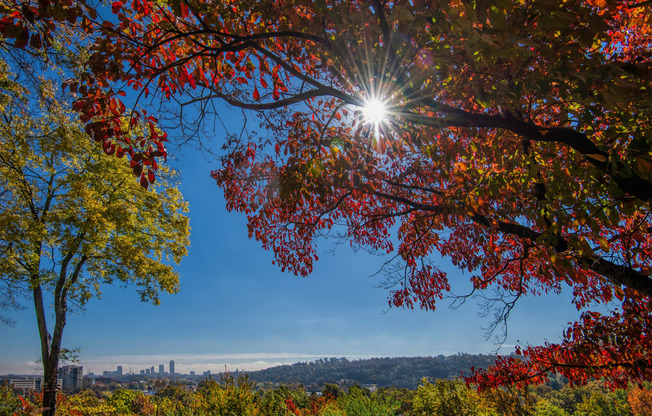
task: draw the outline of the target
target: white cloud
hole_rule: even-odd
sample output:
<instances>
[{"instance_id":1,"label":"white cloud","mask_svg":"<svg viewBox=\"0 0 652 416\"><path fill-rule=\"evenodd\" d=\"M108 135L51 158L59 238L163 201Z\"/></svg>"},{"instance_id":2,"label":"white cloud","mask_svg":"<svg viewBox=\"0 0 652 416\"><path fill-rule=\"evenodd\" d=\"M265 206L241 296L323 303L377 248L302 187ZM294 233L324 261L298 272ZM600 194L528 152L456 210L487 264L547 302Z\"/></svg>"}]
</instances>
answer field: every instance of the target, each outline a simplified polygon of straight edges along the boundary
<instances>
[{"instance_id":1,"label":"white cloud","mask_svg":"<svg viewBox=\"0 0 652 416\"><path fill-rule=\"evenodd\" d=\"M0 374L4 375L13 374L38 375L42 374L42 366L34 361L28 361L24 362L0 362Z\"/></svg>"}]
</instances>

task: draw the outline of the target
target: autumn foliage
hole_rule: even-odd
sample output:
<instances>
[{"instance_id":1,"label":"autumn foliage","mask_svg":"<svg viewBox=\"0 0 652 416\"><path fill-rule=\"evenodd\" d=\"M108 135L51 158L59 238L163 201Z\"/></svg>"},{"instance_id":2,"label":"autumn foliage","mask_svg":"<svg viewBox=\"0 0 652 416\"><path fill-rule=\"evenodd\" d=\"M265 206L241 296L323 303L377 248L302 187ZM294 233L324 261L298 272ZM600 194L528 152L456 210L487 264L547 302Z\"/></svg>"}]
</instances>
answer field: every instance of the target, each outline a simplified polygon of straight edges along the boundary
<instances>
[{"instance_id":1,"label":"autumn foliage","mask_svg":"<svg viewBox=\"0 0 652 416\"><path fill-rule=\"evenodd\" d=\"M383 388L372 391L353 384L347 391L340 390L337 398L327 394L310 394L300 387L279 386L272 388L253 387L242 375L236 379L232 377L230 384L213 380L202 380L195 391L183 384L168 384L162 380L149 380L147 391L128 388L123 384L119 388L110 390L95 389L59 396L58 416L136 416L232 416L391 416L472 415L495 416L546 416L559 415L572 416L601 415L636 416L649 414L650 388L637 387L626 390L609 391L598 382L592 382L585 386L573 388L557 384L554 389L549 384L527 389L503 388L480 391L466 388L461 380L423 380L416 390ZM6 386L0 386L0 407L5 413L20 416L32 415L40 407L41 395L33 393L19 396Z\"/></svg>"},{"instance_id":2,"label":"autumn foliage","mask_svg":"<svg viewBox=\"0 0 652 416\"><path fill-rule=\"evenodd\" d=\"M652 379L650 300L652 293L652 222L649 211L652 200L652 35L649 2L636 0L534 1L499 0L365 1L158 1L112 2L112 15L101 22L82 2L68 4L72 8L65 18L16 5L2 20L2 34L23 48L40 32L28 25L30 13L49 21L75 20L98 32L86 75L65 85L79 97L76 106L90 135L104 144L105 152L128 156L143 185L152 181L167 138L155 116L137 108L145 103L172 102L183 108L196 107L201 117L210 117L210 101L254 111L269 134L227 140L222 168L212 173L227 198L228 208L249 215L249 234L274 254L279 267L300 275L309 275L317 258L316 239L326 234L344 235L352 244L395 256L387 268L391 305L432 309L450 289L448 274L437 267L437 252L469 274L473 293L499 290L497 308L505 318L519 299L572 288L574 304L585 313L565 331L561 342L519 349L522 359L508 358L468 379L485 387L497 384L541 382L555 371L580 384L602 376L611 387ZM382 99L388 108L388 116L376 125L365 121L359 108L370 98ZM137 95L135 111L127 111L122 99L126 92ZM610 316L590 311L596 303L616 308ZM135 138L132 131L148 132Z\"/></svg>"}]
</instances>

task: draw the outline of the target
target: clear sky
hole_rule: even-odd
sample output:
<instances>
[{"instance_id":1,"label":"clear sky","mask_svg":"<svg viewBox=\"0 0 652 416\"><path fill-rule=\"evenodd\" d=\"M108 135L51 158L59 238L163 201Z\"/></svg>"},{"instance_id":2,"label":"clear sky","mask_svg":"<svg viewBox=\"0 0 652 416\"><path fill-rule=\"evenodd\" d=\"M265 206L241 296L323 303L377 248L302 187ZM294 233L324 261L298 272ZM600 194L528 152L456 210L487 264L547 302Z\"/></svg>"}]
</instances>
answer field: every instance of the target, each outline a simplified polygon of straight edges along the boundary
<instances>
[{"instance_id":1,"label":"clear sky","mask_svg":"<svg viewBox=\"0 0 652 416\"><path fill-rule=\"evenodd\" d=\"M243 369L253 370L280 364L314 360L323 357L346 357L353 359L369 357L451 355L459 352L490 353L497 351L494 341L485 339L483 330L492 320L478 317L478 301L471 300L459 309L450 310L445 300L436 312L388 308L386 290L378 288L380 277L372 277L385 260L341 245L332 256L329 252L332 242L323 240L319 260L312 275L306 279L285 273L271 263L273 256L247 237L246 219L243 215L226 212L222 192L208 175L217 165L206 160L198 151L186 147L177 157L175 164L182 172L182 192L190 203L191 243L189 254L178 268L182 289L177 295L164 295L160 306L141 303L134 288L106 287L102 299L91 301L85 310L70 316L64 334L64 347L81 349L80 360L86 371L98 373L122 365L125 371L157 367L174 359L178 373ZM513 313L509 325L509 336L500 353L510 353L518 340L523 345L558 340L567 323L578 316L567 294L522 300ZM13 327L0 327L0 374L38 374L39 345L35 317L26 299L27 309L10 315L18 323ZM449 278L461 293L469 275L449 267ZM231 120L230 128L236 128L241 121L235 111L224 118ZM217 146L225 131L216 131Z\"/></svg>"}]
</instances>

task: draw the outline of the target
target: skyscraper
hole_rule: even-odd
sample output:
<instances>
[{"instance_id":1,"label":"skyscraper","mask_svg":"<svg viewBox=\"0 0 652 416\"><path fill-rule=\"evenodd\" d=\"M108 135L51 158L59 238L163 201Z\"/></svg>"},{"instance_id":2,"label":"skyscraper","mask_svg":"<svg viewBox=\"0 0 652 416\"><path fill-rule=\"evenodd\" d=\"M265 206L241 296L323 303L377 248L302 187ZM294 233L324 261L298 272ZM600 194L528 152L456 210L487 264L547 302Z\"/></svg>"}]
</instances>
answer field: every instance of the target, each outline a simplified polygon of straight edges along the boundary
<instances>
[{"instance_id":1,"label":"skyscraper","mask_svg":"<svg viewBox=\"0 0 652 416\"><path fill-rule=\"evenodd\" d=\"M170 376L174 376L175 374L175 364L173 360L170 360L169 365L169 370Z\"/></svg>"},{"instance_id":2,"label":"skyscraper","mask_svg":"<svg viewBox=\"0 0 652 416\"><path fill-rule=\"evenodd\" d=\"M164 365L162 364L160 365L159 366L159 376L164 376L165 372L164 369Z\"/></svg>"},{"instance_id":3,"label":"skyscraper","mask_svg":"<svg viewBox=\"0 0 652 416\"><path fill-rule=\"evenodd\" d=\"M82 383L83 370L83 366L71 365L67 365L59 368L59 377L62 381L62 390L69 392L73 392L81 387Z\"/></svg>"},{"instance_id":4,"label":"skyscraper","mask_svg":"<svg viewBox=\"0 0 652 416\"><path fill-rule=\"evenodd\" d=\"M116 373L118 376L122 376L123 374L123 367L121 366L117 366L117 370Z\"/></svg>"}]
</instances>

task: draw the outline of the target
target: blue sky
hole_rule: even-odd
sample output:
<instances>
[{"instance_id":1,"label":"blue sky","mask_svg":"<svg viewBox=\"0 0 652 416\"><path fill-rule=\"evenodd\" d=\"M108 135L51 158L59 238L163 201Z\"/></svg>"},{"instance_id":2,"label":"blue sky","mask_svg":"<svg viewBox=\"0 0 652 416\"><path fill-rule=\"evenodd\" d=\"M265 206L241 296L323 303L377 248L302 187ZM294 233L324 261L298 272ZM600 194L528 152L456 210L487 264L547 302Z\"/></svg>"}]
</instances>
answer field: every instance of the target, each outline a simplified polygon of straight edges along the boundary
<instances>
[{"instance_id":1,"label":"blue sky","mask_svg":"<svg viewBox=\"0 0 652 416\"><path fill-rule=\"evenodd\" d=\"M380 278L372 276L384 262L383 258L352 250L345 245L330 254L331 242L323 240L319 260L312 275L306 279L283 272L271 263L273 256L247 237L245 216L235 213L227 213L221 191L208 174L219 166L206 160L200 152L186 147L174 163L182 172L182 192L190 203L191 243L189 254L178 268L182 289L177 295L163 295L161 306L141 303L134 289L105 286L102 299L91 301L86 310L70 316L64 335L64 347L81 349L80 360L86 371L100 372L122 365L125 371L144 369L174 360L179 373L244 369L253 370L280 364L314 360L323 357L346 357L353 359L369 357L451 355L459 352L490 353L497 351L493 341L485 339L483 328L490 324L490 318L478 318L480 309L473 299L457 310L450 310L445 300L436 312L388 308L386 290L379 288ZM558 340L567 323L579 316L566 294L522 300L510 317L508 338L500 353L509 353L518 341L524 345ZM16 373L27 374L38 373L39 344L34 313L30 308L10 315L18 322L14 327L0 327L0 374ZM448 268L453 287L462 291L470 275ZM228 115L234 129L240 120L235 112ZM225 131L216 131L215 143L219 145Z\"/></svg>"}]
</instances>

